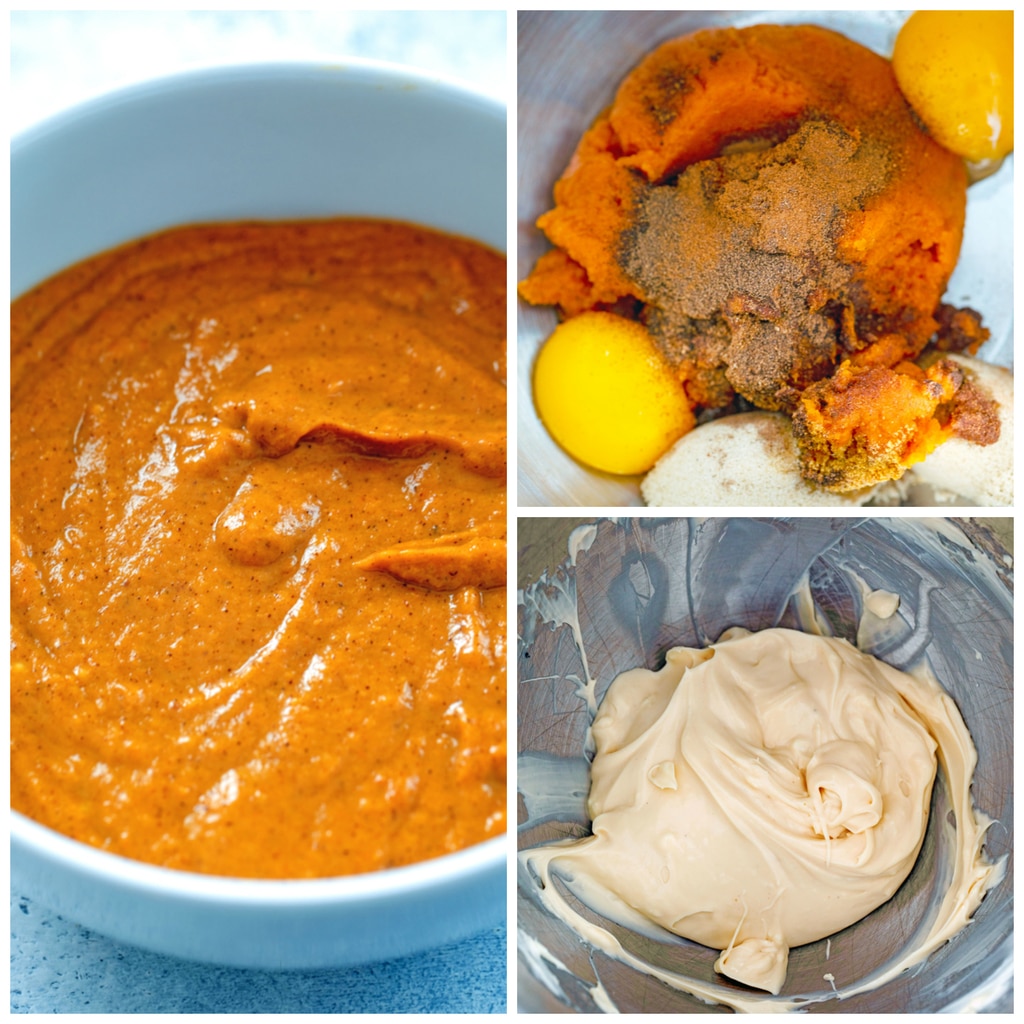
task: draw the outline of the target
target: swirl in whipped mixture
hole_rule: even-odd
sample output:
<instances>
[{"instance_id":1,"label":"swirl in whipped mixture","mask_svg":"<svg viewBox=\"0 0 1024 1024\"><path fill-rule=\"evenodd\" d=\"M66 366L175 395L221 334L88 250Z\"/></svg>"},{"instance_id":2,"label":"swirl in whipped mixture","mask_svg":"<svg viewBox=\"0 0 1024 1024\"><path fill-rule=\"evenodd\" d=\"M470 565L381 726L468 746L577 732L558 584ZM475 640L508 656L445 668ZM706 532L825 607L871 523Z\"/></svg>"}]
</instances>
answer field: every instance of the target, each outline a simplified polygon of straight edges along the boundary
<instances>
[{"instance_id":1,"label":"swirl in whipped mixture","mask_svg":"<svg viewBox=\"0 0 1024 1024\"><path fill-rule=\"evenodd\" d=\"M957 707L934 678L903 673L839 640L784 629L730 630L709 649L674 648L660 671L630 670L612 682L592 727L595 748L588 805L594 835L520 854L542 881L540 899L595 947L700 998L721 1001L721 991L640 961L603 928L588 921L565 902L551 876L553 869L585 903L608 919L643 930L651 923L720 951L715 971L752 987L777 994L784 984L790 947L824 938L856 922L889 899L912 870L925 834L937 762L944 768L957 821L958 862L950 888L926 935L867 987L874 987L923 959L967 922L986 891L1002 877L1003 865L988 863L981 849L989 819L973 808L969 791L977 754ZM796 1007L752 995L729 1000L736 1009L777 1011Z\"/></svg>"}]
</instances>

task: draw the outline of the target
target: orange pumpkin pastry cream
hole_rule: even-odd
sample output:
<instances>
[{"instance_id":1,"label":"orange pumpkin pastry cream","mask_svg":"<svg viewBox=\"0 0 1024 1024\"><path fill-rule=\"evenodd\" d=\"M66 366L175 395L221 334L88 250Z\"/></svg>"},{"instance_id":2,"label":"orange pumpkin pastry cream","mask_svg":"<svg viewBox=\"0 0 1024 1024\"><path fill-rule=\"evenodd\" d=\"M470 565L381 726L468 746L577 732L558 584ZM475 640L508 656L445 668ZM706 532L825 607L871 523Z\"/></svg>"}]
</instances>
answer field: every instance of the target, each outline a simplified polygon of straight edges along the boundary
<instances>
[{"instance_id":1,"label":"orange pumpkin pastry cream","mask_svg":"<svg viewBox=\"0 0 1024 1024\"><path fill-rule=\"evenodd\" d=\"M633 317L645 323L702 422L709 410L757 408L805 416L798 436L804 477L827 488L843 491L900 475L946 436L938 419L952 376L936 392L895 369L917 359L930 343L974 353L988 335L973 310L952 310L940 301L960 252L968 183L964 162L921 131L897 84L889 61L839 34L813 26L759 25L743 29L710 29L667 42L644 59L619 87L613 103L586 133L554 190L555 207L537 221L556 248L542 257L519 291L526 301L558 306L564 317L597 308ZM907 390L916 392L913 414L869 423L875 436L839 441L853 426L849 405L884 394L894 402ZM870 386L850 387L847 377L835 382L843 402L803 398L808 389L821 388L846 363L869 372Z\"/></svg>"},{"instance_id":2,"label":"orange pumpkin pastry cream","mask_svg":"<svg viewBox=\"0 0 1024 1024\"><path fill-rule=\"evenodd\" d=\"M230 876L294 878L346 875L423 861L505 831L505 736L506 322L504 258L477 243L394 222L339 221L203 226L172 230L89 260L40 285L12 305L12 805L36 821L109 852L175 868Z\"/></svg>"}]
</instances>

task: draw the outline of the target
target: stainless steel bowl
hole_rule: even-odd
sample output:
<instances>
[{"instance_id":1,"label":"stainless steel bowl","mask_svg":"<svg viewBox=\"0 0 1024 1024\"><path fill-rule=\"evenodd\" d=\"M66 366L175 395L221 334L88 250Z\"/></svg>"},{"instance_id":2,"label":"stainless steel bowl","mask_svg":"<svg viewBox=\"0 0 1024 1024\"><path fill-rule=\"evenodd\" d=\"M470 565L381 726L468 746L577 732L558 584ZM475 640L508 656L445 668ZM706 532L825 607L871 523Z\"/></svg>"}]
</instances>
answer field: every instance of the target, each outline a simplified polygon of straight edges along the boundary
<instances>
[{"instance_id":1,"label":"stainless steel bowl","mask_svg":"<svg viewBox=\"0 0 1024 1024\"><path fill-rule=\"evenodd\" d=\"M534 221L553 204L552 189L584 131L613 98L619 83L647 53L665 40L713 25L749 25L762 22L815 23L838 31L887 56L907 12L807 11L596 11L533 11L520 13L518 39L517 274L522 281L549 245ZM573 460L550 438L536 414L532 399L531 372L538 350L557 322L553 310L518 303L518 501L521 506L642 506L638 478L612 476L587 469ZM967 226L959 264L947 291L947 301L979 310L993 335L979 355L990 362L1012 367L1013 259L1013 171L1011 158L996 175L970 187Z\"/></svg>"},{"instance_id":2,"label":"stainless steel bowl","mask_svg":"<svg viewBox=\"0 0 1024 1024\"><path fill-rule=\"evenodd\" d=\"M800 628L814 610L835 634L855 642L862 609L860 583L902 596L897 618L869 652L902 669L923 657L960 707L980 755L973 790L975 804L995 820L985 844L990 859L1007 858L1006 877L988 893L971 924L919 966L876 990L841 998L842 992L890 965L932 915L948 883L952 855L950 830L941 826L950 810L944 785L935 786L928 834L915 868L894 899L835 937L791 950L789 974L781 998L807 1000L808 1012L871 1012L1006 1011L1012 1007L1013 849L1012 521L829 518L643 519L597 520L519 520L518 719L519 849L588 833L586 733L590 718L579 686L594 679L598 701L614 676L631 667L660 668L673 645L707 646L728 626ZM531 873L520 867L518 891L521 1009L595 1011L595 985L622 1012L696 1012L722 1008L707 1005L591 948L539 903ZM609 926L624 944L647 960L709 984L732 985L711 971L717 952L665 933L658 941ZM833 974L839 997L822 976Z\"/></svg>"}]
</instances>

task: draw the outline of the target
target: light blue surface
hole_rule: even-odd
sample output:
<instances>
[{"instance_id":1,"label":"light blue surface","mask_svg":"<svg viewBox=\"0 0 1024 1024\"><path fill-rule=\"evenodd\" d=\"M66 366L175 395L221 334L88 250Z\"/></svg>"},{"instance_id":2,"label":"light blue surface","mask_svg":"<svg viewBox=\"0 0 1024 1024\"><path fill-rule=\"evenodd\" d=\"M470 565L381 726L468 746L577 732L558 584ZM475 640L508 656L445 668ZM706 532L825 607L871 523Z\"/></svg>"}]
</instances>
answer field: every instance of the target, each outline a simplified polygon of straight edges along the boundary
<instances>
[{"instance_id":1,"label":"light blue surface","mask_svg":"<svg viewBox=\"0 0 1024 1024\"><path fill-rule=\"evenodd\" d=\"M418 956L350 969L291 972L250 971L183 962L123 945L66 921L37 904L11 894L11 1013L250 1013L409 1012L497 1013L505 1011L506 927Z\"/></svg>"},{"instance_id":2,"label":"light blue surface","mask_svg":"<svg viewBox=\"0 0 1024 1024\"><path fill-rule=\"evenodd\" d=\"M403 63L467 83L488 94L505 98L506 20L505 11L407 12L214 12L63 12L15 12L11 16L10 126L17 131L76 102L127 83L188 68L246 60L363 57ZM19 1013L215 1013L437 1012L494 1013L506 1010L507 939L505 926L419 956L356 968L297 972L250 971L195 964L138 950L90 932L11 892L11 1011Z\"/></svg>"}]
</instances>

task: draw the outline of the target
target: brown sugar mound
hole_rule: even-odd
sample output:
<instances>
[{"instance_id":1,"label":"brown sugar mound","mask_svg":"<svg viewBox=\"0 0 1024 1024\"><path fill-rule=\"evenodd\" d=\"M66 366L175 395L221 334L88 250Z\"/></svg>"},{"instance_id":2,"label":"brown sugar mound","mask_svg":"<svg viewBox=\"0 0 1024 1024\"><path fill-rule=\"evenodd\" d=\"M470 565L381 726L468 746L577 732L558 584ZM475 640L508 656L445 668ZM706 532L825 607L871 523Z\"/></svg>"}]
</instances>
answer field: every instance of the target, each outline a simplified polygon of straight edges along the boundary
<instances>
[{"instance_id":1,"label":"brown sugar mound","mask_svg":"<svg viewBox=\"0 0 1024 1024\"><path fill-rule=\"evenodd\" d=\"M621 85L613 103L583 137L554 191L555 207L537 222L555 246L519 288L525 301L558 306L566 317L593 308L627 309L648 326L696 408L725 408L738 397L759 408L797 413L805 390L829 379L847 360L860 371L887 370L918 357L936 333L949 338L953 319L960 345L975 350L985 334L975 315L942 308L941 299L960 252L968 182L963 162L922 132L897 86L889 61L839 34L813 26L759 25L743 29L711 29L667 42L645 58ZM855 474L838 465L824 469L801 447L805 475L812 481L873 474L860 454ZM898 477L903 469L880 457L874 479ZM875 391L857 387L851 392L867 402ZM885 450L910 449L896 441ZM863 451L882 451L873 441Z\"/></svg>"}]
</instances>

